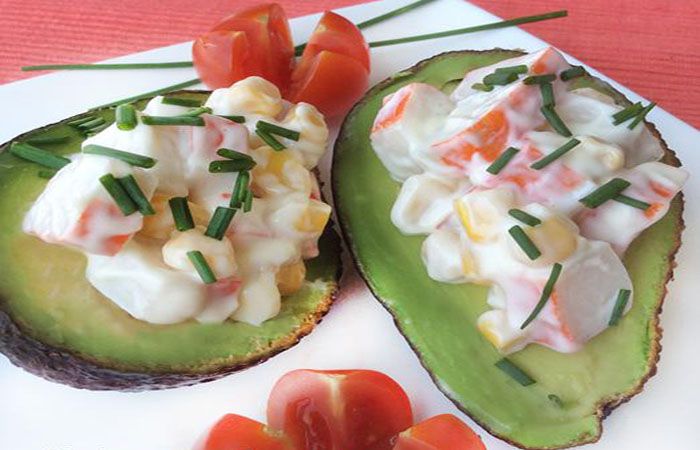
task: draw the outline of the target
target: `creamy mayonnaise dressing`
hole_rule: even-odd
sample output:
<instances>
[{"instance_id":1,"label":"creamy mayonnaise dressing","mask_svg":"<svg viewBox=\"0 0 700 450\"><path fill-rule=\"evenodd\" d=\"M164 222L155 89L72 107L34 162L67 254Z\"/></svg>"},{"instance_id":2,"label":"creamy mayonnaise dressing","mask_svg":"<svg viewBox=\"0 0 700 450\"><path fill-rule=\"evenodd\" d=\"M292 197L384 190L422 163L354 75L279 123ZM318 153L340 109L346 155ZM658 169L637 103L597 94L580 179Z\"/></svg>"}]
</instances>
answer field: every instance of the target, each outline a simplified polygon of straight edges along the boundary
<instances>
[{"instance_id":1,"label":"creamy mayonnaise dressing","mask_svg":"<svg viewBox=\"0 0 700 450\"><path fill-rule=\"evenodd\" d=\"M606 96L590 88L573 90L557 75L571 67L556 50L550 48L468 72L450 96L429 85L414 82L386 97L372 127L371 142L378 157L402 187L391 212L391 220L402 233L426 235L421 254L430 278L449 283L478 283L490 286L488 302L492 309L478 318L478 330L504 354L516 351L533 342L564 352L576 352L590 339L607 328L620 290L632 290L632 283L620 259L632 241L644 230L663 217L688 176L684 170L658 162L665 151L643 123L629 130L628 122L614 126L612 115L623 109ZM588 208L578 201L613 178L621 178L632 183L623 194L651 205L644 210L611 200L596 208ZM574 136L564 137L549 125L541 110L543 103L539 86L524 84L525 76L557 74L551 84L557 113ZM486 92L471 87L499 68L527 65L527 73L510 83ZM556 263L563 268L544 307L529 324L524 324L542 297L543 291ZM530 166L574 138L580 141L575 147L538 171ZM509 233L518 225L541 254L531 259ZM520 150L496 175L485 170L510 147ZM509 213L516 208L540 220L534 227L519 221Z\"/></svg>"},{"instance_id":2,"label":"creamy mayonnaise dressing","mask_svg":"<svg viewBox=\"0 0 700 450\"><path fill-rule=\"evenodd\" d=\"M229 318L257 325L276 315L280 309L282 296L297 292L306 280L304 260L318 255L317 243L330 215L330 206L322 201L316 179L312 172L326 148L328 132L323 116L312 106L304 103L292 104L282 99L277 87L261 78L252 77L212 93L205 104L213 113L202 115L205 126L149 126L140 122L133 130L125 131L113 125L85 141L82 146L94 144L150 157L158 162L150 169L139 168L106 156L78 153L51 180L25 217L23 229L47 242L65 245L82 251L87 257L86 277L92 285L113 302L137 319L158 324L172 324L192 319L207 323L221 322ZM250 212L238 210L223 240L214 239L203 234L217 206L228 206L238 173L209 173L210 161L224 159L216 154L220 147L251 155L257 164L250 172L250 185L254 198ZM155 215L144 216L138 212L125 217L98 179L108 172L119 178L132 174L156 211ZM275 136L287 149L275 151L263 143L255 133L256 124L260 119L301 133L298 141ZM187 197L196 228L185 231L177 231L168 202L172 197ZM155 97L138 116L177 116L187 113L192 108L162 103L163 97ZM186 253L196 250L201 251L217 280L214 284L204 284ZM220 116L244 116L245 123L239 124Z\"/></svg>"}]
</instances>

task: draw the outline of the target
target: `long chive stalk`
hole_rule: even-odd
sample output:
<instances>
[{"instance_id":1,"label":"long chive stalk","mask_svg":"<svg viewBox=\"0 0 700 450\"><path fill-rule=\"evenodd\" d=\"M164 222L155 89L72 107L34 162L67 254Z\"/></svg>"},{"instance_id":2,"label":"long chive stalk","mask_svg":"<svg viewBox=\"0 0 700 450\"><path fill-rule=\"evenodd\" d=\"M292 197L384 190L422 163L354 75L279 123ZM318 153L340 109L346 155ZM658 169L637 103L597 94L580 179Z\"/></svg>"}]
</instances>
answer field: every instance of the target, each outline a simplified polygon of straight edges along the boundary
<instances>
[{"instance_id":1,"label":"long chive stalk","mask_svg":"<svg viewBox=\"0 0 700 450\"><path fill-rule=\"evenodd\" d=\"M174 68L193 67L192 61L178 61L176 62L146 63L118 63L96 64L55 64L33 65L21 67L21 71L61 70L112 70L135 69L157 69Z\"/></svg>"}]
</instances>

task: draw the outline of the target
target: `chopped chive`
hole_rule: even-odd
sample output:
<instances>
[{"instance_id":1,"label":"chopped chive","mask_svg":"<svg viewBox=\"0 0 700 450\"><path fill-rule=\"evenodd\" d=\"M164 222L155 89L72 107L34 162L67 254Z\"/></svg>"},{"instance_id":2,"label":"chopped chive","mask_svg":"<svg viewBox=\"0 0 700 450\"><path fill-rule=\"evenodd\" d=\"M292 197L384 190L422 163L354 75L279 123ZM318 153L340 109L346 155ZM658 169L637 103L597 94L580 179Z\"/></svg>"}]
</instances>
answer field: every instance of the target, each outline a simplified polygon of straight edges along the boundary
<instances>
[{"instance_id":1,"label":"chopped chive","mask_svg":"<svg viewBox=\"0 0 700 450\"><path fill-rule=\"evenodd\" d=\"M80 118L67 122L67 124L71 126L76 127L82 124L90 121L95 119L97 117L95 116L90 115L85 117Z\"/></svg>"},{"instance_id":2,"label":"chopped chive","mask_svg":"<svg viewBox=\"0 0 700 450\"><path fill-rule=\"evenodd\" d=\"M145 156L112 148L94 144L90 144L83 147L82 152L86 154L100 155L120 160L134 166L145 168L152 168L157 162L155 159Z\"/></svg>"},{"instance_id":3,"label":"chopped chive","mask_svg":"<svg viewBox=\"0 0 700 450\"><path fill-rule=\"evenodd\" d=\"M150 202L143 192L134 176L130 174L124 177L118 179L119 182L138 208L140 213L145 216L150 215L154 215L155 211Z\"/></svg>"},{"instance_id":4,"label":"chopped chive","mask_svg":"<svg viewBox=\"0 0 700 450\"><path fill-rule=\"evenodd\" d=\"M237 123L245 123L245 118L244 116L236 115L218 115L218 116Z\"/></svg>"},{"instance_id":5,"label":"chopped chive","mask_svg":"<svg viewBox=\"0 0 700 450\"><path fill-rule=\"evenodd\" d=\"M137 124L137 118L135 108L130 104L121 104L117 106L115 114L115 119L118 129L126 131L131 130L135 128Z\"/></svg>"},{"instance_id":6,"label":"chopped chive","mask_svg":"<svg viewBox=\"0 0 700 450\"><path fill-rule=\"evenodd\" d=\"M213 110L209 107L199 107L188 111L180 116L181 117L194 117L199 116L202 114L211 114Z\"/></svg>"},{"instance_id":7,"label":"chopped chive","mask_svg":"<svg viewBox=\"0 0 700 450\"><path fill-rule=\"evenodd\" d=\"M559 277L562 270L562 265L559 263L555 263L552 268L550 275L545 285L538 303L530 314L520 327L521 330L528 326L537 316L544 307L549 299L554 289L554 285Z\"/></svg>"},{"instance_id":8,"label":"chopped chive","mask_svg":"<svg viewBox=\"0 0 700 450\"><path fill-rule=\"evenodd\" d=\"M618 294L614 308L608 324L609 326L613 326L617 325L620 319L629 300L631 294L631 290L627 289L620 289Z\"/></svg>"},{"instance_id":9,"label":"chopped chive","mask_svg":"<svg viewBox=\"0 0 700 450\"><path fill-rule=\"evenodd\" d=\"M582 66L574 66L570 68L561 72L560 75L560 79L563 81L568 81L575 78L585 75L586 71Z\"/></svg>"},{"instance_id":10,"label":"chopped chive","mask_svg":"<svg viewBox=\"0 0 700 450\"><path fill-rule=\"evenodd\" d=\"M195 268L200 277L205 284L211 284L217 282L216 276L207 262L201 251L195 250L187 253L188 258L192 264Z\"/></svg>"},{"instance_id":11,"label":"chopped chive","mask_svg":"<svg viewBox=\"0 0 700 450\"><path fill-rule=\"evenodd\" d=\"M251 211L252 207L253 196L252 192L249 188L245 193L245 197L243 203L243 212L247 212Z\"/></svg>"},{"instance_id":12,"label":"chopped chive","mask_svg":"<svg viewBox=\"0 0 700 450\"><path fill-rule=\"evenodd\" d=\"M515 225L508 230L508 231L511 236L522 250L527 255L529 259L534 261L541 256L541 252L532 241L529 237L519 225Z\"/></svg>"},{"instance_id":13,"label":"chopped chive","mask_svg":"<svg viewBox=\"0 0 700 450\"><path fill-rule=\"evenodd\" d=\"M494 161L487 167L486 171L496 176L512 159L520 150L514 147L509 147Z\"/></svg>"},{"instance_id":14,"label":"chopped chive","mask_svg":"<svg viewBox=\"0 0 700 450\"><path fill-rule=\"evenodd\" d=\"M555 107L555 102L552 84L550 83L540 83L539 86L542 98L543 106L548 107Z\"/></svg>"},{"instance_id":15,"label":"chopped chive","mask_svg":"<svg viewBox=\"0 0 700 450\"><path fill-rule=\"evenodd\" d=\"M567 137L573 136L571 132L558 115L553 107L542 106L541 111L547 121L552 127L556 131L561 135Z\"/></svg>"},{"instance_id":16,"label":"chopped chive","mask_svg":"<svg viewBox=\"0 0 700 450\"><path fill-rule=\"evenodd\" d=\"M179 231L186 231L194 228L195 226L193 218L189 207L187 198L183 197L174 197L169 200L169 205L172 213L176 228Z\"/></svg>"},{"instance_id":17,"label":"chopped chive","mask_svg":"<svg viewBox=\"0 0 700 450\"><path fill-rule=\"evenodd\" d=\"M107 121L102 117L97 117L89 121L77 125L78 128L82 130L87 130L104 124Z\"/></svg>"},{"instance_id":18,"label":"chopped chive","mask_svg":"<svg viewBox=\"0 0 700 450\"><path fill-rule=\"evenodd\" d=\"M524 64L520 65L510 66L497 68L496 67L495 72L502 72L519 74L523 74L527 73L528 69L529 68L525 65Z\"/></svg>"},{"instance_id":19,"label":"chopped chive","mask_svg":"<svg viewBox=\"0 0 700 450\"><path fill-rule=\"evenodd\" d=\"M204 119L200 117L176 116L142 116L141 120L145 125L160 126L205 126Z\"/></svg>"},{"instance_id":20,"label":"chopped chive","mask_svg":"<svg viewBox=\"0 0 700 450\"><path fill-rule=\"evenodd\" d=\"M494 86L492 85L506 85L516 81L518 77L517 73L509 72L495 72L485 76L482 80L483 84Z\"/></svg>"},{"instance_id":21,"label":"chopped chive","mask_svg":"<svg viewBox=\"0 0 700 450\"><path fill-rule=\"evenodd\" d=\"M250 155L230 149L225 148L221 148L216 151L218 155L228 159L235 160L245 160L250 161L254 163L253 159Z\"/></svg>"},{"instance_id":22,"label":"chopped chive","mask_svg":"<svg viewBox=\"0 0 700 450\"><path fill-rule=\"evenodd\" d=\"M252 169L256 164L253 160L239 159L234 160L220 160L212 161L209 165L209 173L227 173L245 171Z\"/></svg>"},{"instance_id":23,"label":"chopped chive","mask_svg":"<svg viewBox=\"0 0 700 450\"><path fill-rule=\"evenodd\" d=\"M86 136L93 136L102 131L110 126L110 124L109 123L105 123L103 124L89 129L83 130L83 131Z\"/></svg>"},{"instance_id":24,"label":"chopped chive","mask_svg":"<svg viewBox=\"0 0 700 450\"><path fill-rule=\"evenodd\" d=\"M509 209L508 214L517 220L525 224L533 227L538 225L542 223L540 219L534 216L533 216L526 212L519 209Z\"/></svg>"},{"instance_id":25,"label":"chopped chive","mask_svg":"<svg viewBox=\"0 0 700 450\"><path fill-rule=\"evenodd\" d=\"M162 98L161 103L168 105L173 105L187 107L199 107L203 104L201 100L186 98L170 96L166 96Z\"/></svg>"},{"instance_id":26,"label":"chopped chive","mask_svg":"<svg viewBox=\"0 0 700 450\"><path fill-rule=\"evenodd\" d=\"M268 133L259 129L256 129L256 133L263 142L264 142L274 150L277 151L281 151L285 149L285 145L278 141L275 137Z\"/></svg>"},{"instance_id":27,"label":"chopped chive","mask_svg":"<svg viewBox=\"0 0 700 450\"><path fill-rule=\"evenodd\" d=\"M71 162L70 159L52 153L37 147L24 143L13 143L10 147L9 152L15 156L56 170L60 169Z\"/></svg>"},{"instance_id":28,"label":"chopped chive","mask_svg":"<svg viewBox=\"0 0 700 450\"><path fill-rule=\"evenodd\" d=\"M57 172L53 170L39 170L37 174L38 177L45 179L51 179Z\"/></svg>"},{"instance_id":29,"label":"chopped chive","mask_svg":"<svg viewBox=\"0 0 700 450\"><path fill-rule=\"evenodd\" d=\"M239 207L243 203L245 199L245 194L248 189L248 186L250 178L250 174L246 170L238 173L234 186L232 196L230 202L230 206L233 208Z\"/></svg>"},{"instance_id":30,"label":"chopped chive","mask_svg":"<svg viewBox=\"0 0 700 450\"><path fill-rule=\"evenodd\" d=\"M99 178L100 182L114 200L118 207L125 216L129 216L137 211L138 207L131 197L129 195L122 184L110 173Z\"/></svg>"},{"instance_id":31,"label":"chopped chive","mask_svg":"<svg viewBox=\"0 0 700 450\"><path fill-rule=\"evenodd\" d=\"M650 204L640 200L627 196L623 194L620 194L613 198L613 200L642 210L648 210L651 206Z\"/></svg>"},{"instance_id":32,"label":"chopped chive","mask_svg":"<svg viewBox=\"0 0 700 450\"><path fill-rule=\"evenodd\" d=\"M556 75L552 74L546 74L542 75L532 75L527 77L523 79L523 83L527 85L541 84L546 83L551 83L556 79Z\"/></svg>"},{"instance_id":33,"label":"chopped chive","mask_svg":"<svg viewBox=\"0 0 700 450\"><path fill-rule=\"evenodd\" d=\"M557 159L561 157L575 147L581 142L577 138L572 138L564 144L552 152L540 159L532 163L530 167L536 170L540 170L547 166L553 162Z\"/></svg>"},{"instance_id":34,"label":"chopped chive","mask_svg":"<svg viewBox=\"0 0 700 450\"><path fill-rule=\"evenodd\" d=\"M99 64L57 64L33 65L20 67L22 71L57 70L110 70L133 69L151 69L174 68L193 67L192 61L179 61L177 62L147 63L121 63Z\"/></svg>"},{"instance_id":35,"label":"chopped chive","mask_svg":"<svg viewBox=\"0 0 700 450\"><path fill-rule=\"evenodd\" d=\"M128 103L146 98L163 94L181 89L201 83L199 78L193 79L151 91L140 94L101 105L91 108L91 110L95 110L107 107L115 106L122 103Z\"/></svg>"},{"instance_id":36,"label":"chopped chive","mask_svg":"<svg viewBox=\"0 0 700 450\"><path fill-rule=\"evenodd\" d=\"M622 110L612 115L614 125L618 125L638 115L643 108L641 101L628 106Z\"/></svg>"},{"instance_id":37,"label":"chopped chive","mask_svg":"<svg viewBox=\"0 0 700 450\"><path fill-rule=\"evenodd\" d=\"M225 235L231 222L235 215L236 209L221 206L217 207L209 223L205 232L205 235L214 239L221 240Z\"/></svg>"},{"instance_id":38,"label":"chopped chive","mask_svg":"<svg viewBox=\"0 0 700 450\"><path fill-rule=\"evenodd\" d=\"M32 137L28 138L25 142L32 145L49 145L63 143L67 142L71 137L67 135L61 135L59 136L44 136Z\"/></svg>"},{"instance_id":39,"label":"chopped chive","mask_svg":"<svg viewBox=\"0 0 700 450\"><path fill-rule=\"evenodd\" d=\"M494 86L481 83L474 83L471 87L472 87L472 89L481 91L485 92L489 92L493 90Z\"/></svg>"},{"instance_id":40,"label":"chopped chive","mask_svg":"<svg viewBox=\"0 0 700 450\"><path fill-rule=\"evenodd\" d=\"M504 372L512 378L522 386L528 386L534 384L535 380L507 358L504 358L495 363L495 366Z\"/></svg>"},{"instance_id":41,"label":"chopped chive","mask_svg":"<svg viewBox=\"0 0 700 450\"><path fill-rule=\"evenodd\" d=\"M652 102L642 109L642 110L628 126L628 129L632 130L633 129L641 122L644 120L647 115L656 105L656 103Z\"/></svg>"},{"instance_id":42,"label":"chopped chive","mask_svg":"<svg viewBox=\"0 0 700 450\"><path fill-rule=\"evenodd\" d=\"M273 134L282 137L287 138L294 141L298 141L300 137L300 132L296 131L273 124L265 121L259 120L256 124L256 130L260 130L269 134Z\"/></svg>"},{"instance_id":43,"label":"chopped chive","mask_svg":"<svg viewBox=\"0 0 700 450\"><path fill-rule=\"evenodd\" d=\"M579 200L584 205L589 208L596 208L608 201L615 198L632 184L626 180L619 178L614 178Z\"/></svg>"},{"instance_id":44,"label":"chopped chive","mask_svg":"<svg viewBox=\"0 0 700 450\"><path fill-rule=\"evenodd\" d=\"M555 394L550 394L546 397L548 397L548 401L549 400L558 407L561 408L563 408L563 402L560 397Z\"/></svg>"}]
</instances>

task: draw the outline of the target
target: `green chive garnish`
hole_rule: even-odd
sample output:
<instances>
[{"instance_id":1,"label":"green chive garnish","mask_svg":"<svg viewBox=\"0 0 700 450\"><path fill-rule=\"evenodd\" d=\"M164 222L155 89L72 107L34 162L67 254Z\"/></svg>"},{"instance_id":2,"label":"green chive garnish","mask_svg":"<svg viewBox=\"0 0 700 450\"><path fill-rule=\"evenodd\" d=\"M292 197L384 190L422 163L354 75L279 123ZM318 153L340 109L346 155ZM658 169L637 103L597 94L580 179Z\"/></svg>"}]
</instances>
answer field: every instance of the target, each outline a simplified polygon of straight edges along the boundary
<instances>
[{"instance_id":1,"label":"green chive garnish","mask_svg":"<svg viewBox=\"0 0 700 450\"><path fill-rule=\"evenodd\" d=\"M145 125L160 126L205 126L204 119L200 117L176 116L142 116L141 120Z\"/></svg>"},{"instance_id":2,"label":"green chive garnish","mask_svg":"<svg viewBox=\"0 0 700 450\"><path fill-rule=\"evenodd\" d=\"M179 231L186 231L194 228L195 226L188 203L187 198L183 197L174 197L169 200L169 205L172 213L176 228Z\"/></svg>"},{"instance_id":3,"label":"green chive garnish","mask_svg":"<svg viewBox=\"0 0 700 450\"><path fill-rule=\"evenodd\" d=\"M205 235L214 239L221 240L225 235L231 222L235 215L236 209L225 207L217 207L211 219L205 232Z\"/></svg>"},{"instance_id":4,"label":"green chive garnish","mask_svg":"<svg viewBox=\"0 0 700 450\"><path fill-rule=\"evenodd\" d=\"M641 102L637 102L628 106L622 110L612 115L614 125L618 125L638 115L642 111L643 107Z\"/></svg>"},{"instance_id":5,"label":"green chive garnish","mask_svg":"<svg viewBox=\"0 0 700 450\"><path fill-rule=\"evenodd\" d=\"M547 166L559 158L578 145L581 142L577 139L573 138L567 142L560 147L555 150L544 157L532 163L530 167L536 170L540 170Z\"/></svg>"},{"instance_id":6,"label":"green chive garnish","mask_svg":"<svg viewBox=\"0 0 700 450\"><path fill-rule=\"evenodd\" d=\"M97 127L106 123L105 119L101 117L97 117L89 121L81 123L82 124L77 125L78 128L82 130L88 130Z\"/></svg>"},{"instance_id":7,"label":"green chive garnish","mask_svg":"<svg viewBox=\"0 0 700 450\"><path fill-rule=\"evenodd\" d=\"M558 115L553 107L542 106L541 111L547 121L552 127L556 131L561 135L567 137L571 137L572 133L571 132Z\"/></svg>"},{"instance_id":8,"label":"green chive garnish","mask_svg":"<svg viewBox=\"0 0 700 450\"><path fill-rule=\"evenodd\" d=\"M282 137L287 138L294 141L298 141L300 137L300 132L285 128L265 121L259 120L256 124L256 130L259 130L269 134L273 134Z\"/></svg>"},{"instance_id":9,"label":"green chive garnish","mask_svg":"<svg viewBox=\"0 0 700 450\"><path fill-rule=\"evenodd\" d=\"M245 197L243 203L243 212L247 212L251 211L252 207L253 196L252 192L249 188L245 193Z\"/></svg>"},{"instance_id":10,"label":"green chive garnish","mask_svg":"<svg viewBox=\"0 0 700 450\"><path fill-rule=\"evenodd\" d=\"M549 299L554 289L554 285L559 277L562 270L562 265L559 263L555 263L552 268L549 278L546 283L538 303L530 314L520 327L521 330L528 326L537 316L544 307Z\"/></svg>"},{"instance_id":11,"label":"green chive garnish","mask_svg":"<svg viewBox=\"0 0 700 450\"><path fill-rule=\"evenodd\" d=\"M156 160L149 157L128 152L112 148L94 144L90 144L83 147L82 152L86 154L100 155L120 160L134 166L145 168L151 168L156 164Z\"/></svg>"},{"instance_id":12,"label":"green chive garnish","mask_svg":"<svg viewBox=\"0 0 700 450\"><path fill-rule=\"evenodd\" d=\"M230 149L225 148L221 148L217 150L217 154L222 157L234 160L242 160L251 161L255 166L253 158L250 155L243 153Z\"/></svg>"},{"instance_id":13,"label":"green chive garnish","mask_svg":"<svg viewBox=\"0 0 700 450\"><path fill-rule=\"evenodd\" d=\"M130 174L124 177L119 178L118 181L136 205L140 213L145 216L150 215L154 215L155 211L150 202L143 192L134 176Z\"/></svg>"},{"instance_id":14,"label":"green chive garnish","mask_svg":"<svg viewBox=\"0 0 700 450\"><path fill-rule=\"evenodd\" d=\"M110 124L108 123L104 123L104 124L88 129L84 130L84 134L89 137L95 135L110 126Z\"/></svg>"},{"instance_id":15,"label":"green chive garnish","mask_svg":"<svg viewBox=\"0 0 700 450\"><path fill-rule=\"evenodd\" d=\"M209 166L209 173L227 173L245 171L252 169L256 164L254 161L250 160L240 159L234 160L220 160L212 161Z\"/></svg>"},{"instance_id":16,"label":"green chive garnish","mask_svg":"<svg viewBox=\"0 0 700 450\"><path fill-rule=\"evenodd\" d=\"M613 200L642 210L646 210L652 206L648 203L622 194L620 194L613 198Z\"/></svg>"},{"instance_id":17,"label":"green chive garnish","mask_svg":"<svg viewBox=\"0 0 700 450\"><path fill-rule=\"evenodd\" d=\"M506 85L516 81L518 77L517 73L509 72L495 72L485 76L482 80L483 84L492 86L497 85Z\"/></svg>"},{"instance_id":18,"label":"green chive garnish","mask_svg":"<svg viewBox=\"0 0 700 450\"><path fill-rule=\"evenodd\" d=\"M245 171L238 173L235 183L232 195L230 202L230 206L233 208L239 207L243 203L245 199L246 191L248 191L248 186L250 178L250 174Z\"/></svg>"},{"instance_id":19,"label":"green chive garnish","mask_svg":"<svg viewBox=\"0 0 700 450\"><path fill-rule=\"evenodd\" d=\"M494 365L504 372L512 378L522 386L528 386L534 384L535 380L533 379L526 373L516 365L507 358L503 358Z\"/></svg>"},{"instance_id":20,"label":"green chive garnish","mask_svg":"<svg viewBox=\"0 0 700 450\"><path fill-rule=\"evenodd\" d=\"M552 84L550 83L541 83L539 85L542 98L543 106L548 107L555 107L555 102Z\"/></svg>"},{"instance_id":21,"label":"green chive garnish","mask_svg":"<svg viewBox=\"0 0 700 450\"><path fill-rule=\"evenodd\" d=\"M486 171L496 176L511 160L519 151L519 149L513 147L509 147L492 163L487 167Z\"/></svg>"},{"instance_id":22,"label":"green chive garnish","mask_svg":"<svg viewBox=\"0 0 700 450\"><path fill-rule=\"evenodd\" d=\"M508 231L511 236L527 256L532 260L536 260L542 254L539 250L528 236L524 231L519 225L515 225L508 230Z\"/></svg>"},{"instance_id":23,"label":"green chive garnish","mask_svg":"<svg viewBox=\"0 0 700 450\"><path fill-rule=\"evenodd\" d=\"M58 172L51 170L40 170L39 172L38 170L37 176L44 179L50 179Z\"/></svg>"},{"instance_id":24,"label":"green chive garnish","mask_svg":"<svg viewBox=\"0 0 700 450\"><path fill-rule=\"evenodd\" d=\"M586 73L584 68L580 66L574 66L569 69L565 70L560 73L560 79L563 81L568 81L575 78L583 76Z\"/></svg>"},{"instance_id":25,"label":"green chive garnish","mask_svg":"<svg viewBox=\"0 0 700 450\"><path fill-rule=\"evenodd\" d=\"M100 182L113 199L121 211L126 217L138 211L138 207L129 195L122 184L111 174L106 174L99 178Z\"/></svg>"},{"instance_id":26,"label":"green chive garnish","mask_svg":"<svg viewBox=\"0 0 700 450\"><path fill-rule=\"evenodd\" d=\"M202 101L201 100L186 98L178 97L164 96L161 102L163 104L180 106L187 107L198 107L202 105Z\"/></svg>"},{"instance_id":27,"label":"green chive garnish","mask_svg":"<svg viewBox=\"0 0 700 450\"><path fill-rule=\"evenodd\" d=\"M134 69L153 69L174 68L193 67L192 61L179 61L177 62L147 63L124 63L102 64L57 64L33 65L21 67L22 71L57 70L111 70Z\"/></svg>"},{"instance_id":28,"label":"green chive garnish","mask_svg":"<svg viewBox=\"0 0 700 450\"><path fill-rule=\"evenodd\" d=\"M275 137L268 133L259 129L256 129L256 133L263 142L264 142L274 150L277 151L281 151L285 149L285 145L278 141Z\"/></svg>"},{"instance_id":29,"label":"green chive garnish","mask_svg":"<svg viewBox=\"0 0 700 450\"><path fill-rule=\"evenodd\" d=\"M472 87L472 89L481 91L485 92L489 92L493 90L494 86L481 83L474 83L471 87Z\"/></svg>"},{"instance_id":30,"label":"green chive garnish","mask_svg":"<svg viewBox=\"0 0 700 450\"><path fill-rule=\"evenodd\" d=\"M245 118L244 116L236 115L220 115L217 117L221 117L234 122L239 123L245 123Z\"/></svg>"},{"instance_id":31,"label":"green chive garnish","mask_svg":"<svg viewBox=\"0 0 700 450\"><path fill-rule=\"evenodd\" d=\"M85 117L80 118L67 122L67 124L73 127L76 127L90 121L95 119L97 117L90 115Z\"/></svg>"},{"instance_id":32,"label":"green chive garnish","mask_svg":"<svg viewBox=\"0 0 700 450\"><path fill-rule=\"evenodd\" d=\"M117 126L120 130L124 130L126 131L131 130L135 128L137 124L137 118L135 108L130 104L121 104L117 106L115 114L115 118Z\"/></svg>"},{"instance_id":33,"label":"green chive garnish","mask_svg":"<svg viewBox=\"0 0 700 450\"><path fill-rule=\"evenodd\" d=\"M608 324L609 326L613 326L617 325L620 319L629 300L631 294L631 290L627 289L620 289L618 294L614 308Z\"/></svg>"},{"instance_id":34,"label":"green chive garnish","mask_svg":"<svg viewBox=\"0 0 700 450\"><path fill-rule=\"evenodd\" d=\"M548 83L552 82L556 79L556 75L552 74L545 74L543 75L535 75L529 76L523 79L524 84L529 85Z\"/></svg>"},{"instance_id":35,"label":"green chive garnish","mask_svg":"<svg viewBox=\"0 0 700 450\"><path fill-rule=\"evenodd\" d=\"M187 252L188 258L195 268L200 277L205 284L211 284L217 281L216 277L214 273L201 252L196 250Z\"/></svg>"},{"instance_id":36,"label":"green chive garnish","mask_svg":"<svg viewBox=\"0 0 700 450\"><path fill-rule=\"evenodd\" d=\"M503 72L519 74L523 74L527 73L528 69L527 65L522 64L524 65L520 65L512 66L502 67L495 69L495 72Z\"/></svg>"},{"instance_id":37,"label":"green chive garnish","mask_svg":"<svg viewBox=\"0 0 700 450\"><path fill-rule=\"evenodd\" d=\"M9 152L15 156L44 166L50 168L58 170L71 162L70 159L52 153L37 147L24 143L13 143L10 147Z\"/></svg>"},{"instance_id":38,"label":"green chive garnish","mask_svg":"<svg viewBox=\"0 0 700 450\"><path fill-rule=\"evenodd\" d=\"M590 208L596 208L608 201L615 198L631 185L631 183L621 178L614 178L609 181L578 201Z\"/></svg>"},{"instance_id":39,"label":"green chive garnish","mask_svg":"<svg viewBox=\"0 0 700 450\"><path fill-rule=\"evenodd\" d=\"M642 122L647 115L656 105L656 103L652 102L642 109L642 110L628 126L628 129L633 129L641 122Z\"/></svg>"},{"instance_id":40,"label":"green chive garnish","mask_svg":"<svg viewBox=\"0 0 700 450\"><path fill-rule=\"evenodd\" d=\"M28 138L25 142L32 145L49 145L63 143L67 142L71 137L67 135L61 135L59 136L44 136L32 137Z\"/></svg>"},{"instance_id":41,"label":"green chive garnish","mask_svg":"<svg viewBox=\"0 0 700 450\"><path fill-rule=\"evenodd\" d=\"M199 116L203 114L210 114L212 113L212 109L208 107L199 107L190 110L180 116L183 117L194 117Z\"/></svg>"},{"instance_id":42,"label":"green chive garnish","mask_svg":"<svg viewBox=\"0 0 700 450\"><path fill-rule=\"evenodd\" d=\"M202 82L198 77L187 81L168 86L155 90L147 92L130 97L94 107L90 110L95 110L107 107L115 106L122 103L130 103L139 100L179 90Z\"/></svg>"},{"instance_id":43,"label":"green chive garnish","mask_svg":"<svg viewBox=\"0 0 700 450\"><path fill-rule=\"evenodd\" d=\"M509 209L508 214L517 220L525 224L533 227L541 224L541 220L537 217L533 216L526 212L519 209Z\"/></svg>"}]
</instances>

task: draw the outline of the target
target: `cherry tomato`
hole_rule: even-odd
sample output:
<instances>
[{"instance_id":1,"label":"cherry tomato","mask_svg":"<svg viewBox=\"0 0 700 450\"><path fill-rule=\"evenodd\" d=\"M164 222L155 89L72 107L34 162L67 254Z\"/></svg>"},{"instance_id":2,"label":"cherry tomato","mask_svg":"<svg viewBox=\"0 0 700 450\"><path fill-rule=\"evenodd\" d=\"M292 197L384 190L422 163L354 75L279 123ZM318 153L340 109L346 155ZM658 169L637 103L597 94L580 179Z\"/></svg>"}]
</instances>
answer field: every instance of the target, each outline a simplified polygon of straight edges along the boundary
<instances>
[{"instance_id":1,"label":"cherry tomato","mask_svg":"<svg viewBox=\"0 0 700 450\"><path fill-rule=\"evenodd\" d=\"M298 370L289 373L279 380L273 389L269 399L267 414L269 426L285 433L298 450L365 450L369 448L387 450L391 448L390 439L413 423L410 403L404 391L394 380L379 372L362 370L325 371Z\"/></svg>"},{"instance_id":2,"label":"cherry tomato","mask_svg":"<svg viewBox=\"0 0 700 450\"><path fill-rule=\"evenodd\" d=\"M401 433L396 439L392 450L486 450L479 436L469 427L456 417L450 414L444 414L433 417L422 422Z\"/></svg>"},{"instance_id":3,"label":"cherry tomato","mask_svg":"<svg viewBox=\"0 0 700 450\"><path fill-rule=\"evenodd\" d=\"M346 112L366 90L369 82L370 61L368 45L359 29L348 20L332 12L326 12L313 33L292 75L292 85L289 99L294 102L303 101L314 105L327 116L334 116Z\"/></svg>"},{"instance_id":4,"label":"cherry tomato","mask_svg":"<svg viewBox=\"0 0 700 450\"><path fill-rule=\"evenodd\" d=\"M195 41L193 48L193 61L200 78L212 89L229 86L236 81L254 75L260 76L275 84L284 93L289 86L294 54L294 50L287 17L281 6L274 3L257 6L238 12L226 18L216 25L212 30ZM231 45L227 46L225 41L219 46L211 46L211 41L221 42L222 36L231 36L231 33L243 33L247 41L243 49Z\"/></svg>"},{"instance_id":5,"label":"cherry tomato","mask_svg":"<svg viewBox=\"0 0 700 450\"><path fill-rule=\"evenodd\" d=\"M265 425L254 420L241 416L233 414L227 414L218 421L212 428L206 437L200 450L293 450L293 448L281 434L270 431Z\"/></svg>"}]
</instances>

